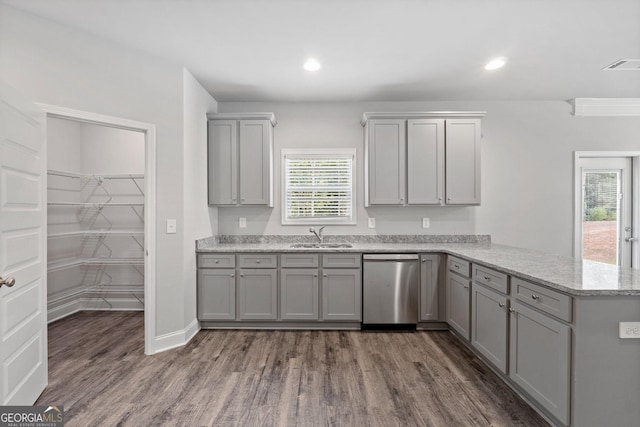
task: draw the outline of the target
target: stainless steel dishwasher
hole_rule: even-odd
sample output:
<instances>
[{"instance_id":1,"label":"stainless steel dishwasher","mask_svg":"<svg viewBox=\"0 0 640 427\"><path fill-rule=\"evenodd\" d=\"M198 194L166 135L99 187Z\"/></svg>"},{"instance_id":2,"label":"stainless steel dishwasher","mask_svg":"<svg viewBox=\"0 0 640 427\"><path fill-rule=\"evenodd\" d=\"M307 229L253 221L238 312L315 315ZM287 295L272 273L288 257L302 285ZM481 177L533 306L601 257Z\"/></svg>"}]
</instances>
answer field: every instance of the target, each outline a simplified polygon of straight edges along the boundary
<instances>
[{"instance_id":1,"label":"stainless steel dishwasher","mask_svg":"<svg viewBox=\"0 0 640 427\"><path fill-rule=\"evenodd\" d=\"M418 317L418 254L363 254L363 325L406 325L415 327Z\"/></svg>"}]
</instances>

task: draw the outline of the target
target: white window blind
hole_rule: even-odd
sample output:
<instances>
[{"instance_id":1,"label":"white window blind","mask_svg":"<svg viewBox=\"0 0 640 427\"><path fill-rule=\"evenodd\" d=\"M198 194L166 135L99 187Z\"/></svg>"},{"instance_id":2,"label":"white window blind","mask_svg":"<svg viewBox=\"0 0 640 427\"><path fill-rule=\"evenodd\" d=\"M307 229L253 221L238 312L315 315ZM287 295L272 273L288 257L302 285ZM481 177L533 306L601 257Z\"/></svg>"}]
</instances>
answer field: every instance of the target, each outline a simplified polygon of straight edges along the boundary
<instances>
[{"instance_id":1,"label":"white window blind","mask_svg":"<svg viewBox=\"0 0 640 427\"><path fill-rule=\"evenodd\" d=\"M286 150L283 156L284 172L283 223L287 224L304 223L354 223L354 196L353 185L355 153L351 150L336 152L325 152L317 150L310 152Z\"/></svg>"}]
</instances>

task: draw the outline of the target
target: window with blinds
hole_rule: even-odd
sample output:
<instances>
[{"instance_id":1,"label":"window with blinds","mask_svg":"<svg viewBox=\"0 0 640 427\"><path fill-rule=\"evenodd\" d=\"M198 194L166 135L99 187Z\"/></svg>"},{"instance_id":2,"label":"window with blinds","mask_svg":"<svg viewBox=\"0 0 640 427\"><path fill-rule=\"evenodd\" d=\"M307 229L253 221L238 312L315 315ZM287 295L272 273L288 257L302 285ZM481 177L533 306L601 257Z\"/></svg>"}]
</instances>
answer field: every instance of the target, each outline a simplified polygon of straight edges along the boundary
<instances>
[{"instance_id":1,"label":"window with blinds","mask_svg":"<svg viewBox=\"0 0 640 427\"><path fill-rule=\"evenodd\" d=\"M354 205L355 200L354 191L354 174L355 150L283 150L283 224L355 224Z\"/></svg>"}]
</instances>

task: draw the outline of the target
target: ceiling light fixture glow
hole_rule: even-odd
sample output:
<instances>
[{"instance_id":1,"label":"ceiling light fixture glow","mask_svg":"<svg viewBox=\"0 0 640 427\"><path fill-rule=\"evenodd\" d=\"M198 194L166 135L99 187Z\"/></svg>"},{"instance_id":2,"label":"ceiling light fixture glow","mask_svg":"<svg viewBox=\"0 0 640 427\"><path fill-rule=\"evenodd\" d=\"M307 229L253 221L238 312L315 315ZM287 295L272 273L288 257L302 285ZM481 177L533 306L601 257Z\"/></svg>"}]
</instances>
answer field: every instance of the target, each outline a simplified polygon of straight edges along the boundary
<instances>
[{"instance_id":1,"label":"ceiling light fixture glow","mask_svg":"<svg viewBox=\"0 0 640 427\"><path fill-rule=\"evenodd\" d=\"M317 60L313 58L310 58L304 63L303 68L306 70L312 72L318 71L321 67L321 65Z\"/></svg>"},{"instance_id":2,"label":"ceiling light fixture glow","mask_svg":"<svg viewBox=\"0 0 640 427\"><path fill-rule=\"evenodd\" d=\"M494 70L498 69L502 67L506 64L506 58L502 57L498 57L493 59L486 64L484 68L486 69L484 70Z\"/></svg>"}]
</instances>

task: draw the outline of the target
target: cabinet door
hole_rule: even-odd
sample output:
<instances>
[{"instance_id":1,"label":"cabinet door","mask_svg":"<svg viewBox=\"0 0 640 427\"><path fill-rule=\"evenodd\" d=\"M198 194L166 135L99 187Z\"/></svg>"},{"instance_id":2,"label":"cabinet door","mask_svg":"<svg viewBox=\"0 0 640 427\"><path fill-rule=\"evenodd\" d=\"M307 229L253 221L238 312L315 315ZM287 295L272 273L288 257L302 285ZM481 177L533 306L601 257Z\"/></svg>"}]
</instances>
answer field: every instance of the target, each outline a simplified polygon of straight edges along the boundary
<instances>
[{"instance_id":1,"label":"cabinet door","mask_svg":"<svg viewBox=\"0 0 640 427\"><path fill-rule=\"evenodd\" d=\"M197 280L197 307L199 320L235 320L236 316L236 286L235 269L199 269Z\"/></svg>"},{"instance_id":2,"label":"cabinet door","mask_svg":"<svg viewBox=\"0 0 640 427\"><path fill-rule=\"evenodd\" d=\"M471 342L474 348L483 355L496 367L503 373L507 374L507 345L508 325L507 302L507 297L475 283L474 283L472 290L472 295Z\"/></svg>"},{"instance_id":3,"label":"cabinet door","mask_svg":"<svg viewBox=\"0 0 640 427\"><path fill-rule=\"evenodd\" d=\"M283 269L281 275L281 285L280 289L281 307L281 319L285 320L290 319L319 320L318 277L318 269L308 268L310 269Z\"/></svg>"},{"instance_id":4,"label":"cabinet door","mask_svg":"<svg viewBox=\"0 0 640 427\"><path fill-rule=\"evenodd\" d=\"M443 205L445 153L445 121L441 119L417 119L407 121L407 202L411 205Z\"/></svg>"},{"instance_id":5,"label":"cabinet door","mask_svg":"<svg viewBox=\"0 0 640 427\"><path fill-rule=\"evenodd\" d=\"M438 279L439 255L420 255L420 320L427 321L433 321L438 320Z\"/></svg>"},{"instance_id":6,"label":"cabinet door","mask_svg":"<svg viewBox=\"0 0 640 427\"><path fill-rule=\"evenodd\" d=\"M406 158L406 120L372 120L368 122L367 155L367 180L368 188L366 205L401 205L405 204Z\"/></svg>"},{"instance_id":7,"label":"cabinet door","mask_svg":"<svg viewBox=\"0 0 640 427\"><path fill-rule=\"evenodd\" d=\"M239 303L239 319L244 320L273 320L277 319L277 270L273 269L241 269L238 283Z\"/></svg>"},{"instance_id":8,"label":"cabinet door","mask_svg":"<svg viewBox=\"0 0 640 427\"><path fill-rule=\"evenodd\" d=\"M271 205L272 167L273 156L272 147L272 128L269 120L240 120L239 154L240 166L240 205Z\"/></svg>"},{"instance_id":9,"label":"cabinet door","mask_svg":"<svg viewBox=\"0 0 640 427\"><path fill-rule=\"evenodd\" d=\"M446 165L445 169L446 179L446 204L453 205L467 205L480 204L480 166L481 162L480 151L481 132L479 119L446 119L446 146L445 151Z\"/></svg>"},{"instance_id":10,"label":"cabinet door","mask_svg":"<svg viewBox=\"0 0 640 427\"><path fill-rule=\"evenodd\" d=\"M237 204L237 193L238 173L237 166L238 162L237 155L237 121L233 120L210 120L208 124L209 128L208 141L208 179L209 205L233 205Z\"/></svg>"},{"instance_id":11,"label":"cabinet door","mask_svg":"<svg viewBox=\"0 0 640 427\"><path fill-rule=\"evenodd\" d=\"M470 295L469 291L470 287L470 282L466 279L450 273L447 280L447 321L451 327L467 340L471 337L469 331L470 327Z\"/></svg>"},{"instance_id":12,"label":"cabinet door","mask_svg":"<svg viewBox=\"0 0 640 427\"><path fill-rule=\"evenodd\" d=\"M510 325L510 378L554 416L565 425L569 425L570 358L571 354L571 330L569 326L564 324L525 306L513 301Z\"/></svg>"},{"instance_id":13,"label":"cabinet door","mask_svg":"<svg viewBox=\"0 0 640 427\"><path fill-rule=\"evenodd\" d=\"M324 320L346 320L361 321L362 317L361 310L362 290L361 269L323 269L322 286L323 304L322 311Z\"/></svg>"}]
</instances>

